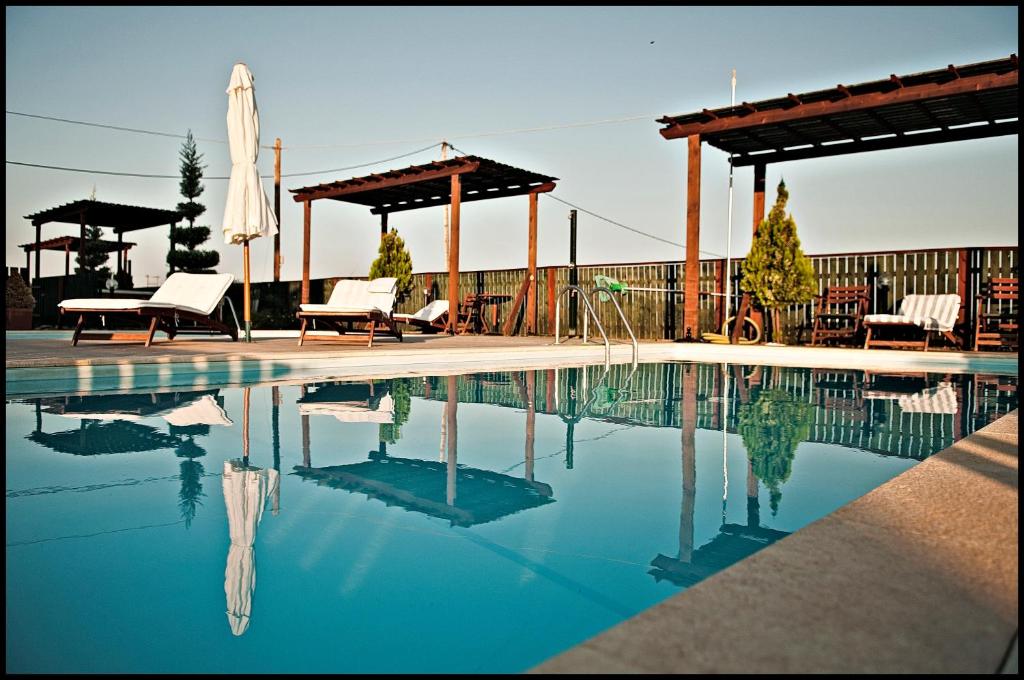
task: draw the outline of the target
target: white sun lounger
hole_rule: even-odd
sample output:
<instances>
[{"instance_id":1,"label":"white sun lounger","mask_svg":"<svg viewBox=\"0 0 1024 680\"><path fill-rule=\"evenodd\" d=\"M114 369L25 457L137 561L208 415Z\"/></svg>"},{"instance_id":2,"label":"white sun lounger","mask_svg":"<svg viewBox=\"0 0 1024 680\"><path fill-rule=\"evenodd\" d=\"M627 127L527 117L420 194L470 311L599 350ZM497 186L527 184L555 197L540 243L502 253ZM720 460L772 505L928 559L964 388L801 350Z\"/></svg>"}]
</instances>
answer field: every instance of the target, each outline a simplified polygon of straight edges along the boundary
<instances>
[{"instance_id":1,"label":"white sun lounger","mask_svg":"<svg viewBox=\"0 0 1024 680\"><path fill-rule=\"evenodd\" d=\"M956 294L923 295L911 294L903 298L898 314L870 314L865 316L863 322L867 330L864 348L883 347L903 347L927 351L930 335L934 332L940 333L959 346L960 342L952 332L960 310L961 298ZM904 329L916 327L924 330L924 337L919 339L894 339L880 340L872 336L880 329Z\"/></svg>"},{"instance_id":2,"label":"white sun lounger","mask_svg":"<svg viewBox=\"0 0 1024 680\"><path fill-rule=\"evenodd\" d=\"M58 304L61 314L78 314L79 318L72 339L73 347L81 339L110 339L111 333L82 333L87 317L102 315L141 318L150 320L145 346L151 346L156 329L163 330L171 339L181 331L177 322L181 319L194 321L214 331L229 335L233 340L237 340L237 328L233 328L211 317L234 280L232 274L193 274L178 272L171 274L149 300L105 298L93 298L64 300Z\"/></svg>"},{"instance_id":3,"label":"white sun lounger","mask_svg":"<svg viewBox=\"0 0 1024 680\"><path fill-rule=\"evenodd\" d=\"M314 320L322 321L342 335L347 332L342 324L346 322L364 322L368 324L369 336L368 347L372 347L375 331L380 330L390 334L402 341L402 334L393 317L393 312L397 290L397 278L383 277L371 281L355 280L341 280L337 282L326 304L301 304L296 316L302 321L298 346L302 346L305 340L335 340L334 336L306 336L309 323Z\"/></svg>"},{"instance_id":4,"label":"white sun lounger","mask_svg":"<svg viewBox=\"0 0 1024 680\"><path fill-rule=\"evenodd\" d=\"M426 333L433 333L444 330L447 324L449 308L449 300L434 300L413 314L395 313L393 317L395 321L416 326Z\"/></svg>"}]
</instances>

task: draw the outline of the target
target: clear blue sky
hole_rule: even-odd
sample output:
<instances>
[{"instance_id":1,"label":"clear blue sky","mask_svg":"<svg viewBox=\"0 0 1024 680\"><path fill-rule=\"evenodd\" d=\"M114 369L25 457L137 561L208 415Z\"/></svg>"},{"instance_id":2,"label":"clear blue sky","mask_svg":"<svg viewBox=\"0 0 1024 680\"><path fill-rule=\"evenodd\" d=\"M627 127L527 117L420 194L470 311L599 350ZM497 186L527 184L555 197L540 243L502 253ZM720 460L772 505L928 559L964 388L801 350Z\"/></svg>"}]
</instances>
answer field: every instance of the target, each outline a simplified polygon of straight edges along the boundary
<instances>
[{"instance_id":1,"label":"clear blue sky","mask_svg":"<svg viewBox=\"0 0 1024 680\"><path fill-rule=\"evenodd\" d=\"M254 73L263 144L337 145L328 149L285 149L284 174L351 166L402 154L446 138L463 151L560 178L555 195L601 215L681 244L685 233L686 143L662 139L655 117L729 105L729 70L737 69L737 101L750 101L1018 54L1018 7L375 7L164 7L158 8L6 7L6 110L71 119L225 140L226 85L234 62L245 61ZM769 204L782 175L805 251L811 254L893 248L1018 244L1018 136L769 165ZM176 175L181 140L6 115L6 160L98 170ZM181 200L176 179L123 178L6 165L6 261L23 267L21 244L34 239L26 214L89 196L94 184L98 200L171 208ZM322 200L314 204L312 276L365 276L376 253L379 223L364 207ZM515 197L467 204L462 210L462 269L518 267L526 264L527 198ZM682 259L683 250L580 214L579 263ZM701 250L725 253L728 195L727 155L703 145ZM391 221L408 244L416 271L443 270L442 207L396 214ZM539 265L566 263L568 255L568 207L544 196L540 199ZM224 245L220 230L227 182L209 179L201 199L208 209L198 222L214 228L209 245L222 253L220 270L241 275L241 247ZM146 284L145 274L166 275L166 228L133 232L135 284ZM732 253L742 257L750 246L752 169L738 168L735 177ZM283 278L300 277L302 209L283 192ZM439 150L337 173L283 180L285 190L435 160ZM227 145L200 141L210 177L230 174ZM272 239L253 242L253 280L271 279ZM475 137L471 134L632 117L648 118L611 124ZM63 254L43 253L44 275L63 272ZM272 151L263 150L258 163L272 197ZM72 225L49 224L43 238L78 232Z\"/></svg>"}]
</instances>

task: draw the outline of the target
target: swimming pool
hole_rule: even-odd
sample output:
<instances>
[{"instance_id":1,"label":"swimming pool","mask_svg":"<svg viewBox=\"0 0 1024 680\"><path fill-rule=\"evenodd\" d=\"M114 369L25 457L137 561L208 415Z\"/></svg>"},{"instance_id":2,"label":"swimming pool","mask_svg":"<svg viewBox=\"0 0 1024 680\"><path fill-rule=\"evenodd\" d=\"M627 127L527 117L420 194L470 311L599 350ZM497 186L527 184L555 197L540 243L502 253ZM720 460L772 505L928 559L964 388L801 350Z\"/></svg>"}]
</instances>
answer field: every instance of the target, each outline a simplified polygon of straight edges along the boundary
<instances>
[{"instance_id":1,"label":"swimming pool","mask_svg":"<svg viewBox=\"0 0 1024 680\"><path fill-rule=\"evenodd\" d=\"M849 502L1016 406L1016 377L991 375L887 374L782 367L667 363L557 369L389 379L22 396L6 401L7 672L520 672L685 589Z\"/></svg>"}]
</instances>

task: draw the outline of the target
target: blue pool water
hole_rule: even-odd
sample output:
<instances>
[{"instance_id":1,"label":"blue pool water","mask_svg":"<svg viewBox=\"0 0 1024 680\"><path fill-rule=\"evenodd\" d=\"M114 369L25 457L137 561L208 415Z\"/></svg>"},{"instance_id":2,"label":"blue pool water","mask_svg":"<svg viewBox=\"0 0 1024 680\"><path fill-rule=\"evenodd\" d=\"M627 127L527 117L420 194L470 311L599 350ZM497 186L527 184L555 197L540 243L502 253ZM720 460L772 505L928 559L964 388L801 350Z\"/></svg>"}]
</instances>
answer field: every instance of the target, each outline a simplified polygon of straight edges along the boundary
<instances>
[{"instance_id":1,"label":"blue pool water","mask_svg":"<svg viewBox=\"0 0 1024 680\"><path fill-rule=\"evenodd\" d=\"M668 363L624 366L490 373L468 375L75 395L39 394L6 401L6 671L39 673L514 672L525 670L690 586L853 500L1016 406L1016 377L978 375L870 375L854 371Z\"/></svg>"}]
</instances>

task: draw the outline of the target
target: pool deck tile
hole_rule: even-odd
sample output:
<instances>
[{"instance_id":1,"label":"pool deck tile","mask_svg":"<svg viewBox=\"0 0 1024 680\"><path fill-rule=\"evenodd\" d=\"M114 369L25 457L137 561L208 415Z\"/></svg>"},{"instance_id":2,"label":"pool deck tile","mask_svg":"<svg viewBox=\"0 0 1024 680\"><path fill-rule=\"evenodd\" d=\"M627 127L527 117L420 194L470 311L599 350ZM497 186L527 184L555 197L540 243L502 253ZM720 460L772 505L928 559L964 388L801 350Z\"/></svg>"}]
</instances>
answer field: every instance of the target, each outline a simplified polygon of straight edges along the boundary
<instances>
[{"instance_id":1,"label":"pool deck tile","mask_svg":"<svg viewBox=\"0 0 1024 680\"><path fill-rule=\"evenodd\" d=\"M1018 631L1018 411L1013 412L851 503L734 566L536 667L533 672L587 673L610 672L685 673L997 673Z\"/></svg>"}]
</instances>

